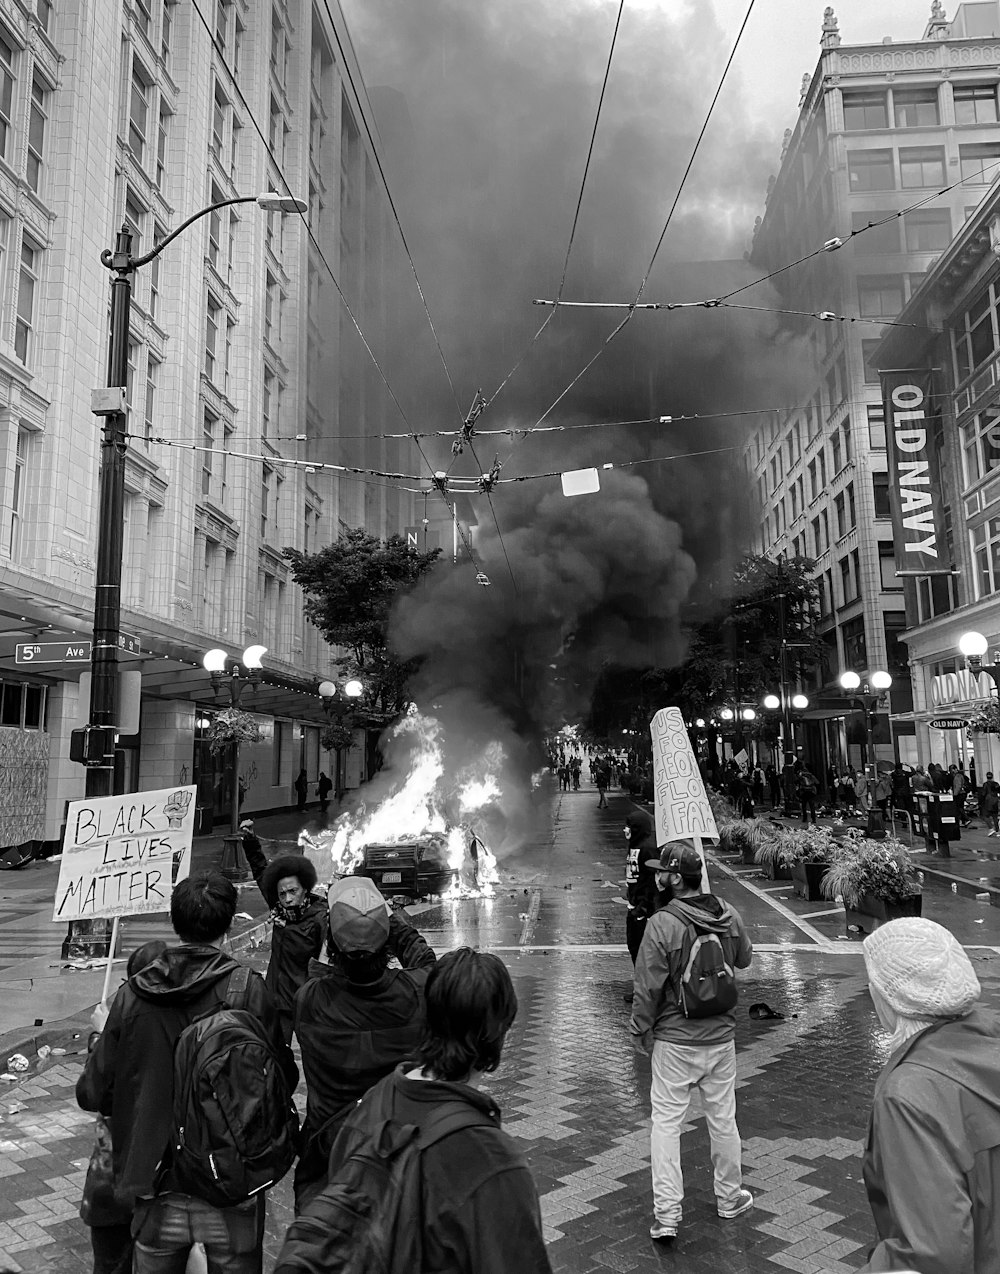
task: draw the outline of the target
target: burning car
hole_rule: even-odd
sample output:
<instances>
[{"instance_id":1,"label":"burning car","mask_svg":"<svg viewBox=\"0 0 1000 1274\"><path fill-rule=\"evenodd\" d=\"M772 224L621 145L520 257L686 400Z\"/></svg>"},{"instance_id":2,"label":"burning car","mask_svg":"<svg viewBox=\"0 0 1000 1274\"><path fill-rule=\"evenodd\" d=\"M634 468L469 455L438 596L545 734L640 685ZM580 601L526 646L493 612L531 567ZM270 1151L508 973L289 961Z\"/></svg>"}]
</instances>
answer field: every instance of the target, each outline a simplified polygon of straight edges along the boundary
<instances>
[{"instance_id":1,"label":"burning car","mask_svg":"<svg viewBox=\"0 0 1000 1274\"><path fill-rule=\"evenodd\" d=\"M428 895L440 895L454 890L459 883L460 869L449 865L449 843L444 835L434 833L391 843L370 843L363 846L361 863L354 869L354 874L370 878L386 897L405 895L415 899Z\"/></svg>"}]
</instances>

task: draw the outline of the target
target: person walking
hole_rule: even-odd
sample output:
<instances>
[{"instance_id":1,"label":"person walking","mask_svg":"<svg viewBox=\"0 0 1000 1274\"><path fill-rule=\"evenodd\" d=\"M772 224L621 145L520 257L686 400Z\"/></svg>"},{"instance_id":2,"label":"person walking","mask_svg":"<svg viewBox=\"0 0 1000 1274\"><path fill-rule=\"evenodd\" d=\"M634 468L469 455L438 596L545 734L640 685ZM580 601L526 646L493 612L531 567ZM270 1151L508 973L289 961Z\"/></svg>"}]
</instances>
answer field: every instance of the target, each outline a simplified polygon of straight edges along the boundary
<instances>
[{"instance_id":1,"label":"person walking","mask_svg":"<svg viewBox=\"0 0 1000 1274\"><path fill-rule=\"evenodd\" d=\"M259 1023L260 1036L275 1060L289 1101L299 1076L291 1051L284 1042L271 997L259 973L245 969L220 950L235 917L239 897L233 884L217 872L202 872L177 883L171 896L170 919L179 942L129 979L117 993L104 1028L75 1087L79 1106L112 1118L115 1198L133 1214L134 1274L170 1274L184 1270L191 1248L203 1242L211 1274L259 1274L262 1260L265 1190L234 1206L219 1206L184 1191L184 1179L173 1156L175 1045L188 1025L205 1020L227 1005ZM236 1004L230 1001L230 984L239 972L242 985Z\"/></svg>"},{"instance_id":2,"label":"person walking","mask_svg":"<svg viewBox=\"0 0 1000 1274\"><path fill-rule=\"evenodd\" d=\"M994 778L993 772L987 772L986 779L980 787L980 807L982 815L990 826L988 837L1000 836L1000 784Z\"/></svg>"},{"instance_id":3,"label":"person walking","mask_svg":"<svg viewBox=\"0 0 1000 1274\"><path fill-rule=\"evenodd\" d=\"M905 917L882 924L864 940L863 951L873 1004L893 1050L876 1082L863 1161L863 1177L879 1240L861 1272L912 1271L916 1274L994 1274L1000 1267L997 1221L1000 1203L1000 1015L980 1005L981 988L967 953L948 929L925 918Z\"/></svg>"},{"instance_id":4,"label":"person walking","mask_svg":"<svg viewBox=\"0 0 1000 1274\"><path fill-rule=\"evenodd\" d=\"M691 843L680 842L664 847L659 858L645 861L654 870L662 906L647 922L635 969L635 992L630 1030L634 1050L652 1058L651 1094L652 1114L651 1149L654 1219L649 1236L655 1240L674 1239L682 1220L683 1186L680 1151L680 1134L686 1119L692 1088L700 1090L709 1131L718 1216L732 1220L753 1206L753 1195L742 1185L741 1142L736 1120L735 1008L737 997L731 970L750 967L752 947L739 912L710 893L701 893L703 859ZM702 957L722 956L730 981L720 976L702 981ZM720 992L714 1001L697 1005L690 976L694 972L698 986L712 984Z\"/></svg>"},{"instance_id":5,"label":"person walking","mask_svg":"<svg viewBox=\"0 0 1000 1274\"><path fill-rule=\"evenodd\" d=\"M854 785L856 805L859 811L864 814L868 812L871 802L867 769L864 769L854 775Z\"/></svg>"},{"instance_id":6,"label":"person walking","mask_svg":"<svg viewBox=\"0 0 1000 1274\"><path fill-rule=\"evenodd\" d=\"M892 794L892 783L890 774L883 772L878 775L875 784L873 794L875 803L884 818L888 817L889 804Z\"/></svg>"},{"instance_id":7,"label":"person walking","mask_svg":"<svg viewBox=\"0 0 1000 1274\"><path fill-rule=\"evenodd\" d=\"M780 803L781 797L781 778L773 763L769 763L765 771L765 777L768 789L770 803L772 810L777 808Z\"/></svg>"},{"instance_id":8,"label":"person walking","mask_svg":"<svg viewBox=\"0 0 1000 1274\"><path fill-rule=\"evenodd\" d=\"M753 767L752 774L752 798L755 806L763 808L765 789L765 779L764 772L759 763Z\"/></svg>"},{"instance_id":9,"label":"person walking","mask_svg":"<svg viewBox=\"0 0 1000 1274\"><path fill-rule=\"evenodd\" d=\"M564 759L559 763L558 771L558 775L560 791L568 791L570 780L570 770L568 765Z\"/></svg>"},{"instance_id":10,"label":"person walking","mask_svg":"<svg viewBox=\"0 0 1000 1274\"><path fill-rule=\"evenodd\" d=\"M297 800L297 810L302 811L306 805L308 794L308 784L307 771L303 768L299 773L293 784Z\"/></svg>"},{"instance_id":11,"label":"person walking","mask_svg":"<svg viewBox=\"0 0 1000 1274\"><path fill-rule=\"evenodd\" d=\"M572 779L572 786L574 791L579 791L581 786L581 777L582 763L579 756L574 755L570 763L570 768Z\"/></svg>"},{"instance_id":12,"label":"person walking","mask_svg":"<svg viewBox=\"0 0 1000 1274\"><path fill-rule=\"evenodd\" d=\"M333 788L333 782L325 772L320 772L317 784L317 794L319 801L321 813L326 813L329 807L329 803L330 793Z\"/></svg>"},{"instance_id":13,"label":"person walking","mask_svg":"<svg viewBox=\"0 0 1000 1274\"><path fill-rule=\"evenodd\" d=\"M599 799L598 808L607 808L608 804L606 794L609 782L609 770L603 762L599 762L595 769L595 781L599 795Z\"/></svg>"},{"instance_id":14,"label":"person walking","mask_svg":"<svg viewBox=\"0 0 1000 1274\"><path fill-rule=\"evenodd\" d=\"M804 764L798 775L798 795L802 808L802 824L808 824L811 812L811 822L815 824L817 820L816 802L819 784L816 775Z\"/></svg>"},{"instance_id":15,"label":"person walking","mask_svg":"<svg viewBox=\"0 0 1000 1274\"><path fill-rule=\"evenodd\" d=\"M951 764L948 770L952 796L955 803L956 814L962 827L968 827L971 821L966 812L965 807L966 795L969 786L965 773L955 764Z\"/></svg>"}]
</instances>

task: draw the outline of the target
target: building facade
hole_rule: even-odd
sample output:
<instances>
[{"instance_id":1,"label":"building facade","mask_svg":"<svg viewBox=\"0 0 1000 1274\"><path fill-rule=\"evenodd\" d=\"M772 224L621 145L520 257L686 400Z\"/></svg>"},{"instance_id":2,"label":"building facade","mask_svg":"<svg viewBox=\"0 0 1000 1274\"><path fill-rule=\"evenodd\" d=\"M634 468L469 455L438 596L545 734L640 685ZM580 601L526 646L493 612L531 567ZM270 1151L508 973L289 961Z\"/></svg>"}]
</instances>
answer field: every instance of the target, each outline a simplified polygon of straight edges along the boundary
<instances>
[{"instance_id":1,"label":"building facade","mask_svg":"<svg viewBox=\"0 0 1000 1274\"><path fill-rule=\"evenodd\" d=\"M414 524L413 500L396 485L323 469L324 463L414 472L410 443L381 437L402 428L353 323L383 360L393 341L387 298L407 276L383 186L377 132L346 25L335 0L214 0L98 0L86 5L46 0L0 0L0 728L2 843L58 838L67 801L83 794L84 770L68 760L69 731L88 717L77 663L24 664L16 646L88 640L93 614L100 422L91 414L91 390L106 383L110 276L100 261L122 223L131 230L135 255L146 253L201 208L270 190L308 199L307 216L266 213L251 202L222 208L199 220L133 275L126 395L129 408L121 628L136 639L122 666L141 673L141 727L121 740L118 785L128 791L196 781L202 806L223 812L234 776L215 764L203 740L218 703L199 660L213 646L237 655L251 642L266 646L264 684L241 705L259 713L264 742L242 749L239 775L247 811L288 805L295 774L328 768L318 740L324 718L314 686L330 674L332 653L302 615L302 601L281 551L287 545L312 552L352 525L386 536Z\"/></svg>"},{"instance_id":2,"label":"building facade","mask_svg":"<svg viewBox=\"0 0 1000 1274\"><path fill-rule=\"evenodd\" d=\"M864 720L837 688L840 672L887 670L894 679L887 706L877 716L875 746L878 760L918 758L907 648L901 638L907 623L903 579L898 576L890 523L884 419L875 350L933 263L972 214L1000 165L997 86L1000 55L1000 4L962 4L950 23L936 2L921 38L862 46L843 44L833 9L826 10L818 66L804 78L797 122L786 132L780 169L769 185L765 212L755 228L750 260L767 274L805 256L806 261L777 275L772 283L784 308L806 312L796 328L806 348L797 400L766 418L746 446L745 461L761 512L760 552L816 559L825 658L806 690L812 700L804 726L805 748L814 765L860 764L865 750ZM926 619L953 606L958 598L954 576L936 576L915 582L915 604Z\"/></svg>"}]
</instances>

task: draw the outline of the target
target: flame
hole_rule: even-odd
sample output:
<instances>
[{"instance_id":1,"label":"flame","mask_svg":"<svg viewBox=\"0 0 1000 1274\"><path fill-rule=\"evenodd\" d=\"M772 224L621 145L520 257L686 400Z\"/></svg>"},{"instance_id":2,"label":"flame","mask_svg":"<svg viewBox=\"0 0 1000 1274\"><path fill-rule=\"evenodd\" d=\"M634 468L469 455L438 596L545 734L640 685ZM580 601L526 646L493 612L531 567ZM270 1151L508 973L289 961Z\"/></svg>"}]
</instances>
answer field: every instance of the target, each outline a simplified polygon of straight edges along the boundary
<instances>
[{"instance_id":1,"label":"flame","mask_svg":"<svg viewBox=\"0 0 1000 1274\"><path fill-rule=\"evenodd\" d=\"M443 898L480 896L491 897L500 879L496 858L467 817L501 801L503 793L497 773L505 759L501 745L492 743L477 762L463 768L452 785L446 782L444 755L444 731L441 721L412 709L394 728L390 740L408 745L408 771L401 785L387 795L370 811L363 802L354 813L343 813L329 830L312 835L304 830L299 836L299 846L313 850L320 860L327 853L334 877L352 874L363 862L365 845L390 844L433 836L445 842L447 865L458 874Z\"/></svg>"}]
</instances>

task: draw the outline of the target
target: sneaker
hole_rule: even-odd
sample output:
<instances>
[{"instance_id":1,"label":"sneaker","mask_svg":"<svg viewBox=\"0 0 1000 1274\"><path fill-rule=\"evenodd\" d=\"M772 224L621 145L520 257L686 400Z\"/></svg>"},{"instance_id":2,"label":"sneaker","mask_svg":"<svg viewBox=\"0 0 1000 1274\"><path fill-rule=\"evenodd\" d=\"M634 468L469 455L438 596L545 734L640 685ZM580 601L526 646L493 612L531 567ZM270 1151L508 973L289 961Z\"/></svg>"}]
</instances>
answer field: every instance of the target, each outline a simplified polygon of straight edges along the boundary
<instances>
[{"instance_id":1,"label":"sneaker","mask_svg":"<svg viewBox=\"0 0 1000 1274\"><path fill-rule=\"evenodd\" d=\"M988 837L993 837L997 835L997 833L992 829L987 832Z\"/></svg>"},{"instance_id":2,"label":"sneaker","mask_svg":"<svg viewBox=\"0 0 1000 1274\"><path fill-rule=\"evenodd\" d=\"M663 1241L673 1239L677 1237L677 1224L654 1222L649 1231L650 1238L656 1241Z\"/></svg>"},{"instance_id":3,"label":"sneaker","mask_svg":"<svg viewBox=\"0 0 1000 1274\"><path fill-rule=\"evenodd\" d=\"M735 1204L725 1208L721 1206L718 1207L718 1214L721 1219L733 1219L753 1207L754 1201L752 1193L748 1190L742 1189L738 1200Z\"/></svg>"}]
</instances>

